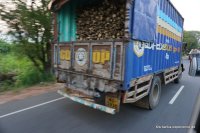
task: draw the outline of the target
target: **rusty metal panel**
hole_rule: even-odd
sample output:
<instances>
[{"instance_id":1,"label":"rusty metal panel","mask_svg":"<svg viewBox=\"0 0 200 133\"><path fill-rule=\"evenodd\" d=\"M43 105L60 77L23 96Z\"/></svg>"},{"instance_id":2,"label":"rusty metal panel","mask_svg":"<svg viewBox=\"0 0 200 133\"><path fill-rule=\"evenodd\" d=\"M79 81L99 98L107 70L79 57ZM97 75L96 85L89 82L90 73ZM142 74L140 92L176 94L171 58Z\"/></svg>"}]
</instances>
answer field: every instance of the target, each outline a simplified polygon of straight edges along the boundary
<instances>
[{"instance_id":1,"label":"rusty metal panel","mask_svg":"<svg viewBox=\"0 0 200 133\"><path fill-rule=\"evenodd\" d=\"M56 66L60 69L67 70L73 72L77 72L81 73L85 75L92 75L95 77L99 77L103 79L117 80L122 81L123 79L124 57L124 45L122 41L117 42L109 41L100 41L98 42L70 42L63 44L56 45L54 49L54 66Z\"/></svg>"},{"instance_id":2,"label":"rusty metal panel","mask_svg":"<svg viewBox=\"0 0 200 133\"><path fill-rule=\"evenodd\" d=\"M114 61L115 59L114 63L113 78L117 80L122 80L123 78L123 60L124 54L123 43L121 42L115 42L115 57Z\"/></svg>"},{"instance_id":3,"label":"rusty metal panel","mask_svg":"<svg viewBox=\"0 0 200 133\"><path fill-rule=\"evenodd\" d=\"M63 45L61 46L60 47L60 61L59 68L66 69L70 69L71 65L71 46L69 45L65 45L67 46Z\"/></svg>"},{"instance_id":4,"label":"rusty metal panel","mask_svg":"<svg viewBox=\"0 0 200 133\"><path fill-rule=\"evenodd\" d=\"M57 17L57 13L53 13L53 23L54 37L54 41L57 41L58 35L58 26Z\"/></svg>"},{"instance_id":5,"label":"rusty metal panel","mask_svg":"<svg viewBox=\"0 0 200 133\"><path fill-rule=\"evenodd\" d=\"M94 90L97 89L101 92L116 92L119 90L124 78L123 72L124 68L124 49L125 47L123 41L97 41L99 42L93 41L95 42L69 42L60 44L55 46L54 55L54 59L55 67L57 71L57 78L58 82L65 83L67 86L69 88L81 91L85 91L89 94L98 97Z\"/></svg>"},{"instance_id":6,"label":"rusty metal panel","mask_svg":"<svg viewBox=\"0 0 200 133\"><path fill-rule=\"evenodd\" d=\"M100 76L106 78L111 78L112 74L111 75L112 71L112 51L113 53L112 47L113 43L111 42L107 42L102 44L98 43L92 43L92 74Z\"/></svg>"},{"instance_id":7,"label":"rusty metal panel","mask_svg":"<svg viewBox=\"0 0 200 133\"><path fill-rule=\"evenodd\" d=\"M59 52L59 48L57 47L60 47L56 44L55 43L53 50L54 50L53 59L53 63L55 68L57 68L57 66L59 63L58 59L59 57L58 58L59 54L58 56Z\"/></svg>"}]
</instances>

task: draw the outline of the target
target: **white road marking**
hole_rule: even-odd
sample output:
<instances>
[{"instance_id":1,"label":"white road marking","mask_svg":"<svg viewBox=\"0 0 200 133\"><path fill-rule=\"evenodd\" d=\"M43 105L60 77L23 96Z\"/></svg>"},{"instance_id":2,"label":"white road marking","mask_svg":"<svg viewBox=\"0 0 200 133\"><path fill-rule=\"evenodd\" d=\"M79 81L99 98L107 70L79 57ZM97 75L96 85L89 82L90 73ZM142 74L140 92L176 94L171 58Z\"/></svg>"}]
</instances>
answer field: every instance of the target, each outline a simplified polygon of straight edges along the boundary
<instances>
[{"instance_id":1,"label":"white road marking","mask_svg":"<svg viewBox=\"0 0 200 133\"><path fill-rule=\"evenodd\" d=\"M61 100L66 98L65 97L61 97L61 98L56 99L46 102L33 106L23 109L13 112L0 116L0 119L6 117L16 114L18 114L18 113L26 111L32 109L42 106L48 104Z\"/></svg>"},{"instance_id":2,"label":"white road marking","mask_svg":"<svg viewBox=\"0 0 200 133\"><path fill-rule=\"evenodd\" d=\"M170 101L169 104L173 104L182 91L183 90L185 86L181 86L181 87Z\"/></svg>"}]
</instances>

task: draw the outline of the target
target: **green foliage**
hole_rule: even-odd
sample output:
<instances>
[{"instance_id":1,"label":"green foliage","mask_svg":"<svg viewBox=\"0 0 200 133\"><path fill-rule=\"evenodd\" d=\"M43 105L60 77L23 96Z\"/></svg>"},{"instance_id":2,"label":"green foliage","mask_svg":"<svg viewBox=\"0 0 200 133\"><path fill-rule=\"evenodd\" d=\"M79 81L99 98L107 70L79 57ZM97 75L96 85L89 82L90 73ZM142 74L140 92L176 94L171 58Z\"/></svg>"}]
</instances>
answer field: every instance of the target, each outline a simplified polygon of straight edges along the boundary
<instances>
[{"instance_id":1,"label":"green foliage","mask_svg":"<svg viewBox=\"0 0 200 133\"><path fill-rule=\"evenodd\" d=\"M19 68L20 68L17 64L19 63L17 59L15 58L17 57L14 57L13 53L9 53L11 54L0 54L0 72L3 73L14 72L12 73L18 72Z\"/></svg>"},{"instance_id":2,"label":"green foliage","mask_svg":"<svg viewBox=\"0 0 200 133\"><path fill-rule=\"evenodd\" d=\"M13 36L16 40L15 44L18 44L18 48L17 46L16 49L20 55L26 56L40 72L47 71L49 72L51 67L51 51L50 40L52 39L51 24L51 16L50 12L47 8L47 6L50 0L38 0L36 4L34 0L31 1L32 5L27 5L27 3L22 1L23 0L12 0L13 4L14 8L10 10L4 5L0 3L0 18L4 21L6 22L9 27L9 34Z\"/></svg>"},{"instance_id":3,"label":"green foliage","mask_svg":"<svg viewBox=\"0 0 200 133\"><path fill-rule=\"evenodd\" d=\"M194 31L194 35L197 39L198 43L198 48L200 48L200 31Z\"/></svg>"},{"instance_id":4,"label":"green foliage","mask_svg":"<svg viewBox=\"0 0 200 133\"><path fill-rule=\"evenodd\" d=\"M10 50L10 45L7 43L1 40L0 41L0 53L8 53Z\"/></svg>"},{"instance_id":5,"label":"green foliage","mask_svg":"<svg viewBox=\"0 0 200 133\"><path fill-rule=\"evenodd\" d=\"M190 52L192 48L193 49L199 48L199 42L200 36L200 32L194 31L184 31L184 36L183 41L187 43L187 50L184 52L189 53L189 50Z\"/></svg>"},{"instance_id":6,"label":"green foliage","mask_svg":"<svg viewBox=\"0 0 200 133\"><path fill-rule=\"evenodd\" d=\"M0 81L0 91L8 90L9 89L32 85L42 82L55 80L51 74L51 49L50 40L52 39L51 14L47 7L50 0L40 0L35 3L35 0L31 0L31 5L27 5L27 3L22 0L12 0L13 7L12 9L8 8L6 4L0 3L0 19L6 22L9 28L8 34L12 36L15 40L14 44L8 44L3 41L0 41L0 80L3 75L7 75L12 74L16 75L13 80L8 80Z\"/></svg>"},{"instance_id":7,"label":"green foliage","mask_svg":"<svg viewBox=\"0 0 200 133\"><path fill-rule=\"evenodd\" d=\"M7 53L0 53L0 75L3 74L9 74L11 73L16 75L14 78L14 80L10 80L0 81L0 92L3 91L18 88L29 86L40 83L41 82L46 82L53 81L55 80L52 74L46 72L42 72L37 69L30 60L30 59L25 56L18 56L21 54L16 54L14 50L17 47L14 45L8 44L4 42L4 45L9 45L10 51ZM2 43L0 43L0 46L2 46ZM4 41L0 41L1 42L3 42Z\"/></svg>"}]
</instances>

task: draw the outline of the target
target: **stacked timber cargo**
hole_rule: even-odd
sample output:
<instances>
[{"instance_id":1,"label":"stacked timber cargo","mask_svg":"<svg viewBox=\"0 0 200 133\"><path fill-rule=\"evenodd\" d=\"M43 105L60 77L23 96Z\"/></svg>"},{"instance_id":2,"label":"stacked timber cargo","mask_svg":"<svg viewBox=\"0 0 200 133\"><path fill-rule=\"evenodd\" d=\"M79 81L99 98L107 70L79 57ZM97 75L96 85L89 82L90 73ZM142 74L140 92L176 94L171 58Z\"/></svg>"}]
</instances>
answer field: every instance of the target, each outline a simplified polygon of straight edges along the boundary
<instances>
[{"instance_id":1,"label":"stacked timber cargo","mask_svg":"<svg viewBox=\"0 0 200 133\"><path fill-rule=\"evenodd\" d=\"M77 13L77 20L76 18L77 24L77 40L93 40L112 39L119 39L123 38L125 30L124 21L125 23L125 0L102 0L100 4L95 5L85 6L81 8L78 8Z\"/></svg>"}]
</instances>

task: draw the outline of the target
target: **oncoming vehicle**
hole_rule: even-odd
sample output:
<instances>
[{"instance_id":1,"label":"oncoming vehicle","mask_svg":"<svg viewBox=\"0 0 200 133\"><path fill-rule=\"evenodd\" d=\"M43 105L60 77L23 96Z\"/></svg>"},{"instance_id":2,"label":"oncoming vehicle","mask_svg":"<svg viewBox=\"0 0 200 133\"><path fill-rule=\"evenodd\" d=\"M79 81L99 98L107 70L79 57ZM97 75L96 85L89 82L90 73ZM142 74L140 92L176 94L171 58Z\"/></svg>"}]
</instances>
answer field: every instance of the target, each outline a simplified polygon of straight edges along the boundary
<instances>
[{"instance_id":1,"label":"oncoming vehicle","mask_svg":"<svg viewBox=\"0 0 200 133\"><path fill-rule=\"evenodd\" d=\"M200 54L196 57L197 59L197 72L200 72Z\"/></svg>"},{"instance_id":2,"label":"oncoming vehicle","mask_svg":"<svg viewBox=\"0 0 200 133\"><path fill-rule=\"evenodd\" d=\"M190 59L190 64L189 75L191 76L195 76L200 75L200 51L198 50L192 50L189 55Z\"/></svg>"}]
</instances>

